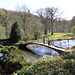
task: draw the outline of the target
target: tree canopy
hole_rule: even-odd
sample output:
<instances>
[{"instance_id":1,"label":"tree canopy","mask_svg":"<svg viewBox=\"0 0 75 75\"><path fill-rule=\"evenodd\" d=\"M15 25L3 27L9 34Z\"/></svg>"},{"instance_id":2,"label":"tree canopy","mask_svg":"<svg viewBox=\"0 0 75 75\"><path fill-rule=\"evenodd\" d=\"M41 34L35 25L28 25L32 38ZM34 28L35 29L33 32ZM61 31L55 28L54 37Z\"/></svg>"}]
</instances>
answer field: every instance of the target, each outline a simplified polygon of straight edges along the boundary
<instances>
[{"instance_id":1,"label":"tree canopy","mask_svg":"<svg viewBox=\"0 0 75 75\"><path fill-rule=\"evenodd\" d=\"M17 23L19 22L15 22L12 26L10 36L10 41L13 43L20 42L18 41L22 39L22 35L23 33L21 29L19 24Z\"/></svg>"}]
</instances>

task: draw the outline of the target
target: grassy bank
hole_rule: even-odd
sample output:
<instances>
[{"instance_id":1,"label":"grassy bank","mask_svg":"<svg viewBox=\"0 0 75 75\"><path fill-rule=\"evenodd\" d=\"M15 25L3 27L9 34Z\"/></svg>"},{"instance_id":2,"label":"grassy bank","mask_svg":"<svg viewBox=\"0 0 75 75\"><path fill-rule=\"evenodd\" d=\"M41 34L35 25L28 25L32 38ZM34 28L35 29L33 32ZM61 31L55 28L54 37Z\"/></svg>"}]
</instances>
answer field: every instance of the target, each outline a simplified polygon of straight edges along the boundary
<instances>
[{"instance_id":1,"label":"grassy bank","mask_svg":"<svg viewBox=\"0 0 75 75\"><path fill-rule=\"evenodd\" d=\"M49 32L47 35L41 35L39 39L35 40L31 40L27 42L35 42L39 41L42 42L43 41L43 37L45 37L45 39L47 42L49 37L50 40L63 40L67 39L65 40L75 39L75 37L71 35L73 34L71 33L54 33L52 36Z\"/></svg>"},{"instance_id":2,"label":"grassy bank","mask_svg":"<svg viewBox=\"0 0 75 75\"><path fill-rule=\"evenodd\" d=\"M26 41L19 41L19 43L34 42L42 42L43 41L43 37L45 37L46 42L48 42L48 38L53 41L54 40L63 40L67 39L65 40L75 39L75 37L71 34L73 33L54 33L52 36L51 33L46 34L48 35L40 35L40 37L36 40L29 40L25 42ZM6 45L8 43L8 39L0 39L0 43L6 42L7 41Z\"/></svg>"}]
</instances>

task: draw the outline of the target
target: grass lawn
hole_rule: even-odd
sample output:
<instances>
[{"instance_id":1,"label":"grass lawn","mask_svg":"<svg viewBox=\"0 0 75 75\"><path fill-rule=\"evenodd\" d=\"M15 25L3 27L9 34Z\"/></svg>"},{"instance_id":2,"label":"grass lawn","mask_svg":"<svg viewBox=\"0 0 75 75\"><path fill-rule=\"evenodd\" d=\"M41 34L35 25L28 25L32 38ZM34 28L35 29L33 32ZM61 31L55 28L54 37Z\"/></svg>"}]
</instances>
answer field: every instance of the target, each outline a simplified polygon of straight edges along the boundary
<instances>
[{"instance_id":1,"label":"grass lawn","mask_svg":"<svg viewBox=\"0 0 75 75\"><path fill-rule=\"evenodd\" d=\"M47 42L49 37L50 40L61 40L70 39L74 39L75 37L72 36L72 33L54 33L52 36L51 33L46 34L48 35L41 35L41 38L40 38L36 40L31 40L28 42L35 42L39 41L42 42L43 41L43 37L45 37L45 39Z\"/></svg>"},{"instance_id":2,"label":"grass lawn","mask_svg":"<svg viewBox=\"0 0 75 75\"><path fill-rule=\"evenodd\" d=\"M48 39L49 37L52 41L53 38L53 40L62 39L70 39L72 34L70 33L54 33L54 35L51 35L50 32L47 36Z\"/></svg>"}]
</instances>

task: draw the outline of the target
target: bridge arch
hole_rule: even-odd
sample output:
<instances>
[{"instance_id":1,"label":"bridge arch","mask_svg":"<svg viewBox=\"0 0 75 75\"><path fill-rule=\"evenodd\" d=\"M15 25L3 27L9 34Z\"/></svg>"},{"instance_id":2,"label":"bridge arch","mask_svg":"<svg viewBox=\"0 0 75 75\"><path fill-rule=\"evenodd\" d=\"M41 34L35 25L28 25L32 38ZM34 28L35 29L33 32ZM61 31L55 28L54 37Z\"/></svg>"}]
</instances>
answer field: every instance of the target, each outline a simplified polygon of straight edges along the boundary
<instances>
[{"instance_id":1,"label":"bridge arch","mask_svg":"<svg viewBox=\"0 0 75 75\"><path fill-rule=\"evenodd\" d=\"M20 44L19 47L24 49L24 47L25 49L27 45L34 44L41 45L55 50L60 53L63 52L64 53L68 53L72 52L72 50L68 50L54 46L52 45L48 46L48 44L46 44L38 42L30 42L32 43L28 43Z\"/></svg>"}]
</instances>

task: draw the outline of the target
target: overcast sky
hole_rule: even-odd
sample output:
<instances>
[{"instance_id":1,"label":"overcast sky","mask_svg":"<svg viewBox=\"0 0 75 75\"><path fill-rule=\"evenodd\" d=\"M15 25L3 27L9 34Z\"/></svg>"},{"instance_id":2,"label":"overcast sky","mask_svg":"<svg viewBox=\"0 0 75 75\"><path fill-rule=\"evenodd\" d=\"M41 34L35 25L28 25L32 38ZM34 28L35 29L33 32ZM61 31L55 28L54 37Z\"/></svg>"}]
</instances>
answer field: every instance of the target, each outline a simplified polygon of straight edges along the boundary
<instances>
[{"instance_id":1,"label":"overcast sky","mask_svg":"<svg viewBox=\"0 0 75 75\"><path fill-rule=\"evenodd\" d=\"M0 8L4 8L10 10L15 10L17 5L22 5L26 4L26 6L30 8L33 12L38 9L40 8L44 8L52 6L57 8L61 11L59 12L63 12L63 14L61 16L64 18L69 20L72 19L73 16L75 16L75 5L74 7L75 3L75 0L0 0Z\"/></svg>"}]
</instances>

